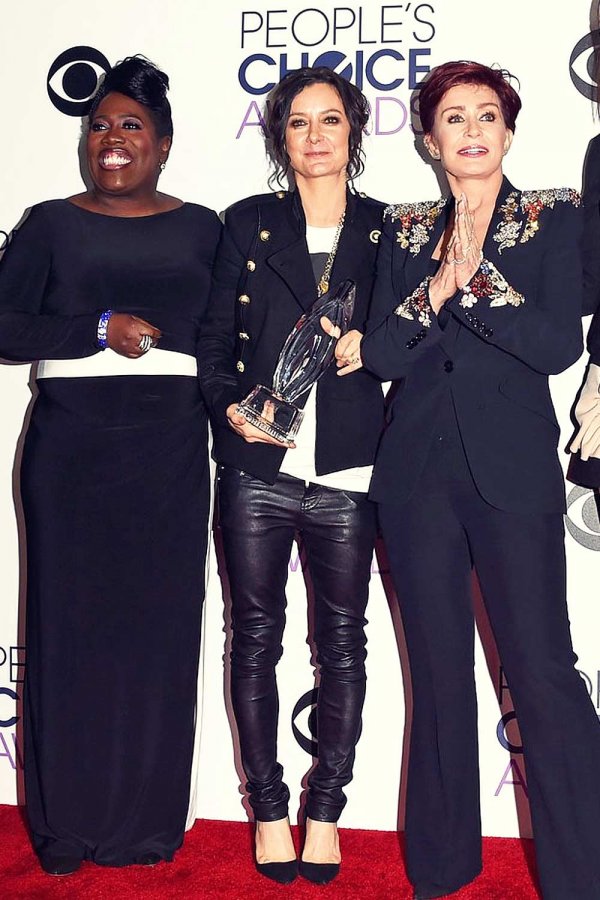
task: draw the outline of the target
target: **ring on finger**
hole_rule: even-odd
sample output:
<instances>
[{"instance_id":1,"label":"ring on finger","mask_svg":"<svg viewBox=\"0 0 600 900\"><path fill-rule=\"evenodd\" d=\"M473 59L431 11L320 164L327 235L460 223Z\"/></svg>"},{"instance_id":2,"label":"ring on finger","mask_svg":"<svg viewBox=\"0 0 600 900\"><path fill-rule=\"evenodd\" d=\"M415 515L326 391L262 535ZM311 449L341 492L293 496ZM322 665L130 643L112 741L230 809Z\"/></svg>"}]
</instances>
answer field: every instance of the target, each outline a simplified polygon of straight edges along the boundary
<instances>
[{"instance_id":1,"label":"ring on finger","mask_svg":"<svg viewBox=\"0 0 600 900\"><path fill-rule=\"evenodd\" d=\"M144 353L148 352L153 345L153 340L150 334L143 334L140 339L138 345L139 349Z\"/></svg>"},{"instance_id":2,"label":"ring on finger","mask_svg":"<svg viewBox=\"0 0 600 900\"><path fill-rule=\"evenodd\" d=\"M353 356L348 360L349 364L353 365L358 363L360 360L360 358L356 356Z\"/></svg>"},{"instance_id":3,"label":"ring on finger","mask_svg":"<svg viewBox=\"0 0 600 900\"><path fill-rule=\"evenodd\" d=\"M466 261L466 257L464 257L460 259L454 259L453 262L454 265L461 265L465 263Z\"/></svg>"}]
</instances>

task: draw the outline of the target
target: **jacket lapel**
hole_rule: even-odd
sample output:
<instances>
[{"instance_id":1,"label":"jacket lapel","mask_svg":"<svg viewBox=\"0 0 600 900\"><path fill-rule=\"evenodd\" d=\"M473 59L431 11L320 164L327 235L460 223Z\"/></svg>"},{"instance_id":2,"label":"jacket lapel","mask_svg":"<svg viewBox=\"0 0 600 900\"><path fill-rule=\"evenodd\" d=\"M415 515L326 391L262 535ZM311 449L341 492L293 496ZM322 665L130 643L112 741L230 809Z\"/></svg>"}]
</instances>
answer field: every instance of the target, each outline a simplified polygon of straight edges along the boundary
<instances>
[{"instance_id":1,"label":"jacket lapel","mask_svg":"<svg viewBox=\"0 0 600 900\"><path fill-rule=\"evenodd\" d=\"M449 218L454 207L454 202L451 196L447 201L441 212L437 217L431 228L428 241L420 248L419 252L413 255L412 253L407 254L405 269L405 279L406 283L403 288L405 294L413 290L430 273L432 256L442 235L446 228Z\"/></svg>"},{"instance_id":2,"label":"jacket lapel","mask_svg":"<svg viewBox=\"0 0 600 900\"><path fill-rule=\"evenodd\" d=\"M454 199L451 195L446 202L441 212L433 224L427 243L423 245L419 253L415 255L409 255L406 265L407 284L418 285L432 270L432 257L447 226L454 209ZM461 327L459 322L450 315L447 320L441 341L436 345L439 352L446 356L451 353Z\"/></svg>"},{"instance_id":3,"label":"jacket lapel","mask_svg":"<svg viewBox=\"0 0 600 900\"><path fill-rule=\"evenodd\" d=\"M514 228L520 233L523 226L522 214L519 207L521 192L516 190L504 175L495 207L486 236L483 247L484 258L490 259L498 256L500 246L503 240L503 222L505 229L507 224L504 206L510 193L515 193L516 208L520 210L509 227Z\"/></svg>"},{"instance_id":4,"label":"jacket lapel","mask_svg":"<svg viewBox=\"0 0 600 900\"><path fill-rule=\"evenodd\" d=\"M370 251L369 242L369 237L365 229L360 229L360 208L356 197L349 189L347 191L345 224L342 230L338 247L331 274L330 282L332 287L339 281L349 277L354 271L359 270L363 257ZM359 226L354 229L353 225Z\"/></svg>"},{"instance_id":5,"label":"jacket lapel","mask_svg":"<svg viewBox=\"0 0 600 900\"><path fill-rule=\"evenodd\" d=\"M266 257L266 263L285 283L303 311L310 309L317 296L317 289L305 237L305 220L298 192L296 190L291 196L286 204L285 216L278 226L278 233L274 234L279 248Z\"/></svg>"}]
</instances>

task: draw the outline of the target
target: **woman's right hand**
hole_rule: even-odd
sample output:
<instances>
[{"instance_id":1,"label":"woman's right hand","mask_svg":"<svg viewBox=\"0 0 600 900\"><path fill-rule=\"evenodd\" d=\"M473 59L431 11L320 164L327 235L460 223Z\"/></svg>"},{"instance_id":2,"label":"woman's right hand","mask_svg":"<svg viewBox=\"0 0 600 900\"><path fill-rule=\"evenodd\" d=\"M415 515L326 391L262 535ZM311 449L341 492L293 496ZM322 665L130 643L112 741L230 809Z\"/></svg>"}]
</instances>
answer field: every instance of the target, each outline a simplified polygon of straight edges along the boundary
<instances>
[{"instance_id":1,"label":"woman's right hand","mask_svg":"<svg viewBox=\"0 0 600 900\"><path fill-rule=\"evenodd\" d=\"M456 278L456 269L451 259L446 255L440 267L429 283L429 301L436 316L447 300L454 296L458 289Z\"/></svg>"},{"instance_id":2,"label":"woman's right hand","mask_svg":"<svg viewBox=\"0 0 600 900\"><path fill-rule=\"evenodd\" d=\"M150 347L154 347L162 335L161 331L146 321L136 316L125 313L113 313L108 321L107 332L107 344L113 351L130 359L137 359L144 355ZM145 349L142 339L146 334L151 342Z\"/></svg>"},{"instance_id":3,"label":"woman's right hand","mask_svg":"<svg viewBox=\"0 0 600 900\"><path fill-rule=\"evenodd\" d=\"M292 442L281 441L269 435L250 423L244 416L237 412L238 403L234 403L227 407L226 414L230 427L248 443L253 443L257 442L270 444L287 449L294 449L296 445ZM273 410L265 409L262 415L268 420L273 420ZM265 407L269 405L265 403Z\"/></svg>"}]
</instances>

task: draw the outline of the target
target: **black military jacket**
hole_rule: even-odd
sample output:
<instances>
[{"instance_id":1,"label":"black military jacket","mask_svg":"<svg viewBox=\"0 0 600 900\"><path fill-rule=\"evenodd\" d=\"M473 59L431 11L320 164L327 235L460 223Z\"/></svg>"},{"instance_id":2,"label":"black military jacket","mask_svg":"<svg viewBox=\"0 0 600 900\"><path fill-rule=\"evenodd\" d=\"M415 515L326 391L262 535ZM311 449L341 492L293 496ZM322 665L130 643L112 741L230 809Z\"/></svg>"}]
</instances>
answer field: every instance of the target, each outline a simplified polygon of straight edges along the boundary
<instances>
[{"instance_id":1,"label":"black military jacket","mask_svg":"<svg viewBox=\"0 0 600 900\"><path fill-rule=\"evenodd\" d=\"M242 469L271 484L276 479L285 451L274 446L247 443L230 428L225 414L228 406L243 399L256 384L270 385L281 348L295 323L315 302L317 290L305 236L306 223L298 192L280 192L243 199L228 209L214 270L213 287L198 346L199 381L212 418L215 458L219 463ZM316 469L318 475L373 463L383 421L383 398L380 380L364 369L340 378L333 363L317 384L317 408ZM356 302L351 327L364 331L370 302L384 205L348 190L346 217L330 279L331 286L348 278L356 283Z\"/></svg>"}]
</instances>

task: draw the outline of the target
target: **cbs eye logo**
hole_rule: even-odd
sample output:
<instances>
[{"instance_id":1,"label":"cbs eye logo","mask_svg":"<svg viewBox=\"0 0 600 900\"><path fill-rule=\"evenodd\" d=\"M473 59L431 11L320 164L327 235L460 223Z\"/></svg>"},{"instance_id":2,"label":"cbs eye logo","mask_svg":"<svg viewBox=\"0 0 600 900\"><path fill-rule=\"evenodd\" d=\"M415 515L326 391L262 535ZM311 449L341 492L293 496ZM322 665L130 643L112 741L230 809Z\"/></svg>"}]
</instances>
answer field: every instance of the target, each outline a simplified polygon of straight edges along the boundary
<instances>
[{"instance_id":1,"label":"cbs eye logo","mask_svg":"<svg viewBox=\"0 0 600 900\"><path fill-rule=\"evenodd\" d=\"M61 112L69 116L80 117L87 115L91 100L97 88L100 77L108 71L111 66L109 62L101 52L90 46L80 46L70 48L59 55L51 65L47 78L47 89L51 102Z\"/></svg>"},{"instance_id":2,"label":"cbs eye logo","mask_svg":"<svg viewBox=\"0 0 600 900\"><path fill-rule=\"evenodd\" d=\"M569 493L567 499L567 512L565 516L565 525L568 532L579 544L588 549L600 552L600 521L593 491L584 487L576 486Z\"/></svg>"},{"instance_id":3,"label":"cbs eye logo","mask_svg":"<svg viewBox=\"0 0 600 900\"><path fill-rule=\"evenodd\" d=\"M318 698L318 688L314 688L300 697L292 712L292 732L299 746L310 755L314 757L318 756L317 704ZM362 733L362 719L358 729L357 741Z\"/></svg>"},{"instance_id":4,"label":"cbs eye logo","mask_svg":"<svg viewBox=\"0 0 600 900\"><path fill-rule=\"evenodd\" d=\"M574 47L569 60L569 69L572 82L578 91L589 100L598 100L598 65L600 45L600 30L594 30L582 38Z\"/></svg>"},{"instance_id":5,"label":"cbs eye logo","mask_svg":"<svg viewBox=\"0 0 600 900\"><path fill-rule=\"evenodd\" d=\"M295 738L300 747L306 752L312 756L317 756L318 747L317 724L316 707L318 696L318 688L314 688L303 695L297 702L292 712L292 731ZM308 731L308 735L304 733L303 729L297 724L297 719L303 714L305 721L303 724Z\"/></svg>"},{"instance_id":6,"label":"cbs eye logo","mask_svg":"<svg viewBox=\"0 0 600 900\"><path fill-rule=\"evenodd\" d=\"M1 229L0 230L0 259L1 259L10 241L12 236L12 232L7 232Z\"/></svg>"}]
</instances>

